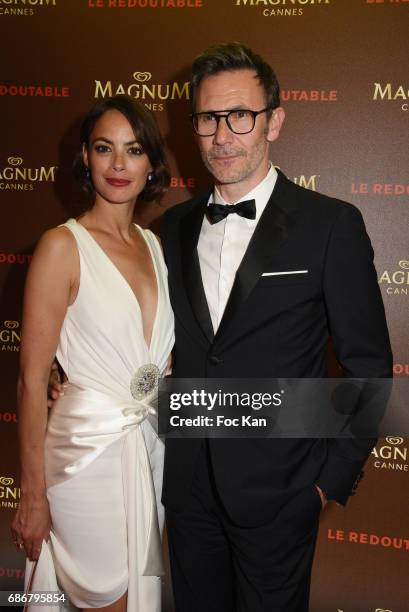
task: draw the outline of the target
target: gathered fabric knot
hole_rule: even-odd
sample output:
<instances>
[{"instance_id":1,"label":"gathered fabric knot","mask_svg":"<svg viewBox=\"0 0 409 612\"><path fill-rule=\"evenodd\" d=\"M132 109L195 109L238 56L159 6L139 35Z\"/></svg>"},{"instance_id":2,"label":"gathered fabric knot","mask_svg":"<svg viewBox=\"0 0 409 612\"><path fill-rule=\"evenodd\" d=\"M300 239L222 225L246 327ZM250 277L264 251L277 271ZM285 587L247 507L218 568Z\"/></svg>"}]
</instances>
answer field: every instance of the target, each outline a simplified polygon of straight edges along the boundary
<instances>
[{"instance_id":1,"label":"gathered fabric knot","mask_svg":"<svg viewBox=\"0 0 409 612\"><path fill-rule=\"evenodd\" d=\"M157 412L155 408L142 402L135 401L133 404L126 407L122 409L122 414L126 417L130 416L134 418L134 422L128 424L123 427L123 429L127 429L138 425L144 421L150 415L157 416Z\"/></svg>"},{"instance_id":2,"label":"gathered fabric knot","mask_svg":"<svg viewBox=\"0 0 409 612\"><path fill-rule=\"evenodd\" d=\"M157 404L158 398L156 388L152 393L148 394L144 400L138 400L134 399L122 404L121 409L123 416L131 419L131 421L122 427L123 431L140 425L145 419L149 419L152 423L152 417L157 418Z\"/></svg>"}]
</instances>

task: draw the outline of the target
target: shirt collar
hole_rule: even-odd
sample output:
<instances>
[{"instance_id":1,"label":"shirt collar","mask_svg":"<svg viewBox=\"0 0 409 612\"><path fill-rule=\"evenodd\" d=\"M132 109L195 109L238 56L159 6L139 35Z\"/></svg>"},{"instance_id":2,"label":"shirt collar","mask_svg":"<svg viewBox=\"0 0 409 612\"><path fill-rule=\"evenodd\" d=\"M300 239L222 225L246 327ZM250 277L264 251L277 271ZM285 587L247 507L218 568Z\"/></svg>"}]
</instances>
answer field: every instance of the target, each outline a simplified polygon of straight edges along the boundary
<instances>
[{"instance_id":1,"label":"shirt collar","mask_svg":"<svg viewBox=\"0 0 409 612\"><path fill-rule=\"evenodd\" d=\"M270 166L267 174L261 182L249 192L243 196L236 202L234 204L245 200L254 199L256 204L256 219L250 219L242 218L250 225L257 223L263 212L268 202L276 182L278 174L273 164L270 161ZM215 185L213 193L209 199L209 203L212 202L225 205L228 204L222 196Z\"/></svg>"}]
</instances>

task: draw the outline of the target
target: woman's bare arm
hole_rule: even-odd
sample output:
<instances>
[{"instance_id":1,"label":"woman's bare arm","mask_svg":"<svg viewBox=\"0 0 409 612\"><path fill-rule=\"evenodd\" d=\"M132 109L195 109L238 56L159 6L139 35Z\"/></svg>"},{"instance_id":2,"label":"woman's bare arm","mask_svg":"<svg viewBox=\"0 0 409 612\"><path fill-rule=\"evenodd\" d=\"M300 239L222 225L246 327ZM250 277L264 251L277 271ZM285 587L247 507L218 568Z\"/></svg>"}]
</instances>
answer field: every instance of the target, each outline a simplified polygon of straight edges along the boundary
<instances>
[{"instance_id":1,"label":"woman's bare arm","mask_svg":"<svg viewBox=\"0 0 409 612\"><path fill-rule=\"evenodd\" d=\"M47 390L50 368L55 355L62 323L68 306L75 298L79 276L79 259L74 238L67 229L57 228L44 234L39 243L30 266L25 287L18 397L19 427L21 473L21 498L19 508L12 526L14 537L18 544L23 543L28 557L32 560L38 558L41 547L42 540L48 538L49 528L49 512L46 496L44 466L44 443L47 420Z\"/></svg>"}]
</instances>

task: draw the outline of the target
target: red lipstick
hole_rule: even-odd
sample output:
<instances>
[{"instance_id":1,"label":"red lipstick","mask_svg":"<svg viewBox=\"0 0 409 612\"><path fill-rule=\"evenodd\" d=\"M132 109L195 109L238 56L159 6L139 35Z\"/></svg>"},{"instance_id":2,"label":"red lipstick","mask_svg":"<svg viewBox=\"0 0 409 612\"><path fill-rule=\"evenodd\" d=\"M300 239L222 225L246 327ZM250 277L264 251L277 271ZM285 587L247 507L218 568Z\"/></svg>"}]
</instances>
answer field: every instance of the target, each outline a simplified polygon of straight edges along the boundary
<instances>
[{"instance_id":1,"label":"red lipstick","mask_svg":"<svg viewBox=\"0 0 409 612\"><path fill-rule=\"evenodd\" d=\"M129 185L130 181L128 180L113 178L107 178L106 181L111 185L115 187L124 187L128 185Z\"/></svg>"}]
</instances>

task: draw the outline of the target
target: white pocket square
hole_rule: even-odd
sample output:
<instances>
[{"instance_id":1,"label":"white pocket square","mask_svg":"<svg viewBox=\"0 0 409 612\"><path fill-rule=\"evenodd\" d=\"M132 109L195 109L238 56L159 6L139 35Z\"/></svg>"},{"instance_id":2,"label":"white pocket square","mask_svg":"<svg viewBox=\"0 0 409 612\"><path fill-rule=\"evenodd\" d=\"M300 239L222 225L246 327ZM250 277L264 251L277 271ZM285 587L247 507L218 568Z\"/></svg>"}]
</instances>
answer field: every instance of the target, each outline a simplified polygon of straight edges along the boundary
<instances>
[{"instance_id":1,"label":"white pocket square","mask_svg":"<svg viewBox=\"0 0 409 612\"><path fill-rule=\"evenodd\" d=\"M261 275L263 276L273 276L288 275L305 274L309 273L309 270L288 270L290 271L270 272L266 272Z\"/></svg>"}]
</instances>

